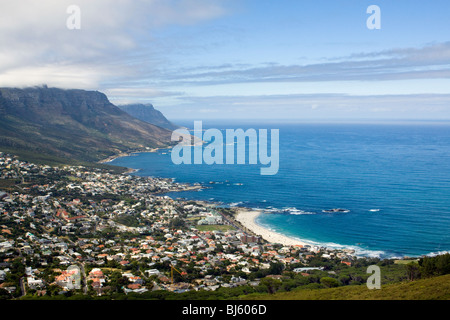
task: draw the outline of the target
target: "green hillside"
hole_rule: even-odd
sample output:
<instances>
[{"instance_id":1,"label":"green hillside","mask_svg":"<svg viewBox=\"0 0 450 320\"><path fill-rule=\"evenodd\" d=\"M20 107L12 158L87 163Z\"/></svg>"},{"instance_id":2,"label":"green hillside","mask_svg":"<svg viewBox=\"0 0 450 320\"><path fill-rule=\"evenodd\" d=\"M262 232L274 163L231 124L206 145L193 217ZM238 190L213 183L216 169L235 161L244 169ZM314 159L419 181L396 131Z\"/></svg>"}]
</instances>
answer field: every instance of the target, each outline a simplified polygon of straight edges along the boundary
<instances>
[{"instance_id":1,"label":"green hillside","mask_svg":"<svg viewBox=\"0 0 450 320\"><path fill-rule=\"evenodd\" d=\"M166 146L170 145L171 131L134 118L111 103L104 94L96 91L74 90L66 90L55 88L37 87L23 89L13 88L0 88L0 151L16 154L28 161L39 160L40 156L52 159L56 162L70 163L72 161L96 162L114 155L131 151L139 151Z\"/></svg>"},{"instance_id":2,"label":"green hillside","mask_svg":"<svg viewBox=\"0 0 450 320\"><path fill-rule=\"evenodd\" d=\"M325 289L300 289L289 292L280 292L273 294L253 294L241 297L241 299L248 300L450 300L450 274L447 275L393 284L384 285L378 290L369 290L365 285L351 286L347 286Z\"/></svg>"}]
</instances>

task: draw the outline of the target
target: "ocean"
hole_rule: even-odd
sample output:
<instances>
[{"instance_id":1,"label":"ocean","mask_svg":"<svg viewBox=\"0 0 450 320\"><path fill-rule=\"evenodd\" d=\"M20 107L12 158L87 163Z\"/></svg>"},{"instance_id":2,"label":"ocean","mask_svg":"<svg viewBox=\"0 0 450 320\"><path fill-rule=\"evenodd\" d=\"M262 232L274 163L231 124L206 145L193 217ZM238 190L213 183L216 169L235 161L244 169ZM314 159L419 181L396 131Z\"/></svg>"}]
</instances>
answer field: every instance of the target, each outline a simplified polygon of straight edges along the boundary
<instances>
[{"instance_id":1,"label":"ocean","mask_svg":"<svg viewBox=\"0 0 450 320\"><path fill-rule=\"evenodd\" d=\"M208 187L202 190L167 194L173 198L198 199L218 202L226 206L239 206L264 209L265 213L259 216L257 223L280 233L316 244L333 248L354 248L358 255L384 258L429 255L450 251L450 124L442 122L366 123L299 123L213 122L203 121L203 128L232 129L279 129L279 172L275 175L260 175L260 164L210 165L174 165L171 160L170 150L160 150L154 153L140 153L116 159L110 164L139 169L134 175L173 178L178 182L194 183L198 182ZM349 212L322 212L334 208L344 208ZM193 123L179 123L189 128L193 128Z\"/></svg>"}]
</instances>

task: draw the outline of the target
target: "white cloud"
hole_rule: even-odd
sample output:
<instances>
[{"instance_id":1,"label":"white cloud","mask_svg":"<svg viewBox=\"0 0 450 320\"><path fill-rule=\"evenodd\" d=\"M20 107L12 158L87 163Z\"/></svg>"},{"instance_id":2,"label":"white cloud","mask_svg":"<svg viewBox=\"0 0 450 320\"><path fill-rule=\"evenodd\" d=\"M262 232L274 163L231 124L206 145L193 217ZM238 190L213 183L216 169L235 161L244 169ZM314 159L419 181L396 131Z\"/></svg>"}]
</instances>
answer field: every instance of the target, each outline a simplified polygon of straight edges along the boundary
<instances>
[{"instance_id":1,"label":"white cloud","mask_svg":"<svg viewBox=\"0 0 450 320\"><path fill-rule=\"evenodd\" d=\"M178 84L203 85L235 83L290 82L357 81L363 80L370 81L404 80L417 79L450 79L450 42L437 43L418 48L399 48L380 52L362 53L340 58L338 62L331 62L300 65L282 65L276 63L258 66L254 65L245 66L239 65L229 66L225 69L221 67L211 66L210 68L194 69L183 72L174 72L165 74L164 79Z\"/></svg>"},{"instance_id":2,"label":"white cloud","mask_svg":"<svg viewBox=\"0 0 450 320\"><path fill-rule=\"evenodd\" d=\"M169 25L190 25L218 17L226 13L220 0L74 0L16 0L0 2L0 71L2 75L0 79L0 86L15 85L19 82L23 85L35 85L44 82L54 86L66 85L72 77L74 87L80 84L79 78L83 76L92 77L85 80L86 85L98 86L100 82L108 80L114 69L116 78L125 77L131 74L131 68L135 73L139 66L131 66L134 55L147 56L147 62L152 60L150 43L153 39L153 30ZM66 25L66 21L70 15L65 11L69 5L77 5L81 12L81 30L69 30ZM71 69L75 72L71 77L67 72ZM61 72L55 71L62 65ZM150 70L153 66L149 65L146 70Z\"/></svg>"},{"instance_id":3,"label":"white cloud","mask_svg":"<svg viewBox=\"0 0 450 320\"><path fill-rule=\"evenodd\" d=\"M54 87L65 88L69 89L70 88L91 89L96 88L100 79L98 70L92 70L87 66L83 68L83 66L45 65L46 66L26 67L20 67L0 73L0 84L13 87L26 87L34 85L43 85L45 84Z\"/></svg>"},{"instance_id":4,"label":"white cloud","mask_svg":"<svg viewBox=\"0 0 450 320\"><path fill-rule=\"evenodd\" d=\"M361 119L374 120L383 119L387 120L402 119L434 119L449 120L450 108L450 94L365 95L327 94L293 94L289 95L220 96L196 97L185 97L184 103L168 108L159 108L169 119L191 118L197 120L212 118L217 118L217 114L226 119L286 119L294 121L305 120L338 119ZM209 112L207 113L198 113L199 106Z\"/></svg>"}]
</instances>

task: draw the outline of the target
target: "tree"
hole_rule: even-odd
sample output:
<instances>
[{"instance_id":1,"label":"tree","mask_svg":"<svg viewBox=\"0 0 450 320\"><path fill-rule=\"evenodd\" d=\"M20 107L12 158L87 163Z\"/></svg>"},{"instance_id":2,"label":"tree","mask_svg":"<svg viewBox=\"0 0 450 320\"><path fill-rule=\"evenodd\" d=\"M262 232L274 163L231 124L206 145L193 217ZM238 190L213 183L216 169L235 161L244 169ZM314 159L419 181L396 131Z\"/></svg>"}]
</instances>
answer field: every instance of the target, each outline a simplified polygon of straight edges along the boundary
<instances>
[{"instance_id":1,"label":"tree","mask_svg":"<svg viewBox=\"0 0 450 320\"><path fill-rule=\"evenodd\" d=\"M349 284L351 279L350 280L350 276L346 275L343 275L339 277L339 281L343 284L341 285L347 285Z\"/></svg>"},{"instance_id":2,"label":"tree","mask_svg":"<svg viewBox=\"0 0 450 320\"><path fill-rule=\"evenodd\" d=\"M266 277L260 281L260 286L264 287L269 294L273 294L281 287L282 283L280 280L271 278L270 277Z\"/></svg>"},{"instance_id":3,"label":"tree","mask_svg":"<svg viewBox=\"0 0 450 320\"><path fill-rule=\"evenodd\" d=\"M446 252L446 254L433 257L425 257L419 260L419 270L422 275L426 277L430 276L439 275L444 275L450 273L450 254Z\"/></svg>"},{"instance_id":4,"label":"tree","mask_svg":"<svg viewBox=\"0 0 450 320\"><path fill-rule=\"evenodd\" d=\"M329 277L324 277L320 279L320 283L326 287L327 288L338 287L339 285L339 281L337 279Z\"/></svg>"},{"instance_id":5,"label":"tree","mask_svg":"<svg viewBox=\"0 0 450 320\"><path fill-rule=\"evenodd\" d=\"M0 300L6 300L11 298L11 296L8 291L2 288L0 288Z\"/></svg>"},{"instance_id":6,"label":"tree","mask_svg":"<svg viewBox=\"0 0 450 320\"><path fill-rule=\"evenodd\" d=\"M435 273L436 269L435 265L435 261L434 259L429 257L426 257L419 260L420 271L422 275L426 276L424 277L433 276Z\"/></svg>"},{"instance_id":7,"label":"tree","mask_svg":"<svg viewBox=\"0 0 450 320\"><path fill-rule=\"evenodd\" d=\"M416 263L412 262L406 265L406 269L407 275L408 280L412 281L420 277L419 267Z\"/></svg>"},{"instance_id":8,"label":"tree","mask_svg":"<svg viewBox=\"0 0 450 320\"><path fill-rule=\"evenodd\" d=\"M439 274L442 275L449 274L450 272L450 255L448 252L447 254L441 255L436 257L437 261L436 262L436 267Z\"/></svg>"},{"instance_id":9,"label":"tree","mask_svg":"<svg viewBox=\"0 0 450 320\"><path fill-rule=\"evenodd\" d=\"M284 264L280 262L276 263L270 263L269 272L267 273L274 275L280 275L282 272L284 268Z\"/></svg>"},{"instance_id":10,"label":"tree","mask_svg":"<svg viewBox=\"0 0 450 320\"><path fill-rule=\"evenodd\" d=\"M182 219L177 217L177 218L174 219L170 222L169 227L169 228L173 229L177 228L181 228L185 226L185 221Z\"/></svg>"}]
</instances>

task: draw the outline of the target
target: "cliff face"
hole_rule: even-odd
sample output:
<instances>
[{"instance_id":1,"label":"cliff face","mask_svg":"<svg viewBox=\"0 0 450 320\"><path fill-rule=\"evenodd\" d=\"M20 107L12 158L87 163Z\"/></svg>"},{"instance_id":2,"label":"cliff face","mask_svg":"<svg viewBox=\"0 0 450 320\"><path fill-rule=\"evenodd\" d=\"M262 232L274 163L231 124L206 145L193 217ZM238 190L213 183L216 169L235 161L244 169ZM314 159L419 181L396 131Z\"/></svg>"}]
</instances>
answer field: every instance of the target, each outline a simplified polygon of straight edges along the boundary
<instances>
[{"instance_id":1,"label":"cliff face","mask_svg":"<svg viewBox=\"0 0 450 320\"><path fill-rule=\"evenodd\" d=\"M0 88L0 148L15 149L20 149L68 158L91 161L96 161L118 153L133 150L141 150L147 147L161 147L170 144L171 131L134 118L111 103L104 94L96 91L74 90L67 90L43 87L35 87L26 89L8 88Z\"/></svg>"},{"instance_id":2,"label":"cliff face","mask_svg":"<svg viewBox=\"0 0 450 320\"><path fill-rule=\"evenodd\" d=\"M119 105L118 107L132 116L138 119L169 130L174 130L178 128L178 127L165 118L165 116L159 111L154 108L152 104L131 104L127 105Z\"/></svg>"}]
</instances>

